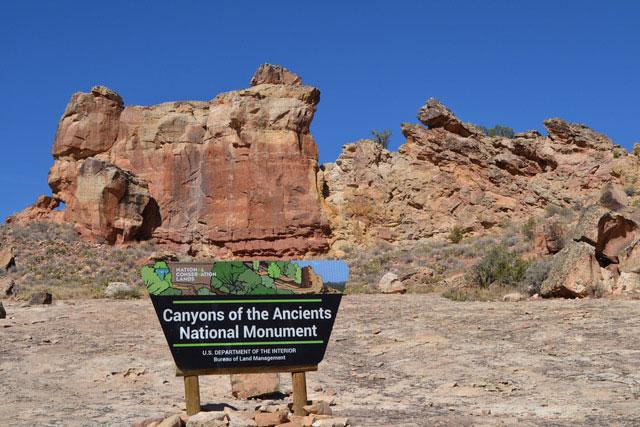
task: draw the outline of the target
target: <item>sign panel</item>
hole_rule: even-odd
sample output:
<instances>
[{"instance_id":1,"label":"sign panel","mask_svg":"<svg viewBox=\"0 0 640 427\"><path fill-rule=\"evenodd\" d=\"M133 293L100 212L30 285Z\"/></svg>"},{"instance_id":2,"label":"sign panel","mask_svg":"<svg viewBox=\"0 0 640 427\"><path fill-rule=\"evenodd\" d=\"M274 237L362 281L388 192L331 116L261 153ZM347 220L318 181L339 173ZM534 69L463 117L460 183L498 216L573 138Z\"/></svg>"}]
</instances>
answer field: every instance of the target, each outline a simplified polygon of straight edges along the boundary
<instances>
[{"instance_id":1,"label":"sign panel","mask_svg":"<svg viewBox=\"0 0 640 427\"><path fill-rule=\"evenodd\" d=\"M148 290L175 362L182 371L205 369L316 365L323 358L348 276L348 268L343 261L219 261L184 263L160 261L142 268L142 278Z\"/></svg>"}]
</instances>

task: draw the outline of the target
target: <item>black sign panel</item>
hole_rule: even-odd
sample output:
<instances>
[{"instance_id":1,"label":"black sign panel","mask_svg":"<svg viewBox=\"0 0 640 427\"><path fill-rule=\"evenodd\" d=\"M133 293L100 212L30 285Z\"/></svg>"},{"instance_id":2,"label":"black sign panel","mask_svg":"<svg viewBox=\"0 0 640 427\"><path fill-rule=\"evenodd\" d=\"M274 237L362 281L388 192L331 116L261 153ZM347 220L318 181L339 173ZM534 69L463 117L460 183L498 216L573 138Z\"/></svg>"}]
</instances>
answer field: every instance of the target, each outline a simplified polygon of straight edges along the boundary
<instances>
[{"instance_id":1,"label":"black sign panel","mask_svg":"<svg viewBox=\"0 0 640 427\"><path fill-rule=\"evenodd\" d=\"M220 261L204 263L171 263L159 262L143 268L142 274L176 365L183 371L229 368L249 368L316 365L323 359L340 303L348 272L346 265L340 261Z\"/></svg>"}]
</instances>

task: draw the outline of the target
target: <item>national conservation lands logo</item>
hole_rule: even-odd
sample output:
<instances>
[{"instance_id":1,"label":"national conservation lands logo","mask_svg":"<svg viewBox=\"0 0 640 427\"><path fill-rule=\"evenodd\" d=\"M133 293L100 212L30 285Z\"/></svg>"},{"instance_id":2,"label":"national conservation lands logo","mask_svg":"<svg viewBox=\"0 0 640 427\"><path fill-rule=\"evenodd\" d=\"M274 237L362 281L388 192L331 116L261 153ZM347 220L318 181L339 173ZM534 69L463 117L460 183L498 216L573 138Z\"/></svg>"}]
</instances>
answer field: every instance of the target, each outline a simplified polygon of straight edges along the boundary
<instances>
[{"instance_id":1,"label":"national conservation lands logo","mask_svg":"<svg viewBox=\"0 0 640 427\"><path fill-rule=\"evenodd\" d=\"M348 276L348 268L344 262L331 260L319 261L258 261L221 261L184 263L160 261L143 267L141 272L176 364L181 371L224 368L250 368L280 366L317 365L323 358Z\"/></svg>"}]
</instances>

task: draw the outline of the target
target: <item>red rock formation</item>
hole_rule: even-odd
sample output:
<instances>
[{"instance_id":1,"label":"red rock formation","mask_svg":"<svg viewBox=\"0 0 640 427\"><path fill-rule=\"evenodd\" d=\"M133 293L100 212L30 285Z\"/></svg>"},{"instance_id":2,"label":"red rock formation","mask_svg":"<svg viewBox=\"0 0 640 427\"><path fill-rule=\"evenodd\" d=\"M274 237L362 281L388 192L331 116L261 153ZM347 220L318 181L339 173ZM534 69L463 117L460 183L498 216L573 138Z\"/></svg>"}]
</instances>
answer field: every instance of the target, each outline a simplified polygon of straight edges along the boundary
<instances>
[{"instance_id":1,"label":"red rock formation","mask_svg":"<svg viewBox=\"0 0 640 427\"><path fill-rule=\"evenodd\" d=\"M49 183L55 200L65 202L64 221L73 223L85 235L102 238L114 243L153 237L159 242L203 255L296 255L326 251L328 227L322 212L316 183L317 149L309 129L319 98L319 90L301 85L300 78L282 67L262 65L252 80L253 88L220 94L209 102L171 102L153 106L125 106L120 96L105 87L94 87L90 93L78 93L73 95L59 124L53 149L55 163L50 172Z\"/></svg>"}]
</instances>

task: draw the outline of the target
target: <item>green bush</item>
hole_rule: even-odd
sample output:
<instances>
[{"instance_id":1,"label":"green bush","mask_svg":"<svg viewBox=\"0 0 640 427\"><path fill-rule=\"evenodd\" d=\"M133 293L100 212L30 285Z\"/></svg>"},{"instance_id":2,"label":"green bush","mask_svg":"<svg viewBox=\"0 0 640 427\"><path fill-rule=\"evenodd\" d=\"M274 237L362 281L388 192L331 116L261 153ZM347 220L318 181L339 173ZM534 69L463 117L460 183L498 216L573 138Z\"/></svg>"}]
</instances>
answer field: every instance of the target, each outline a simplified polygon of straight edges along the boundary
<instances>
[{"instance_id":1,"label":"green bush","mask_svg":"<svg viewBox=\"0 0 640 427\"><path fill-rule=\"evenodd\" d=\"M515 137L515 133L513 129L509 127L500 125L501 124L497 124L492 128L487 128L483 126L479 126L485 135L492 137L500 137L513 138Z\"/></svg>"},{"instance_id":2,"label":"green bush","mask_svg":"<svg viewBox=\"0 0 640 427\"><path fill-rule=\"evenodd\" d=\"M543 259L531 263L524 274L523 281L523 289L531 295L540 294L541 286L542 284L547 277L551 267L551 263L548 261Z\"/></svg>"},{"instance_id":3,"label":"green bush","mask_svg":"<svg viewBox=\"0 0 640 427\"><path fill-rule=\"evenodd\" d=\"M635 144L634 145L632 149L632 153L636 156L640 157L640 142Z\"/></svg>"},{"instance_id":4,"label":"green bush","mask_svg":"<svg viewBox=\"0 0 640 427\"><path fill-rule=\"evenodd\" d=\"M375 129L371 131L371 133L374 141L382 146L383 148L388 149L392 133L390 130L386 129L379 132Z\"/></svg>"},{"instance_id":5,"label":"green bush","mask_svg":"<svg viewBox=\"0 0 640 427\"><path fill-rule=\"evenodd\" d=\"M486 287L495 282L504 285L514 286L522 280L528 265L517 253L510 251L508 247L504 244L500 244L490 248L486 254L471 270L468 274L468 279L473 283L482 287Z\"/></svg>"},{"instance_id":6,"label":"green bush","mask_svg":"<svg viewBox=\"0 0 640 427\"><path fill-rule=\"evenodd\" d=\"M536 223L535 218L531 217L521 226L521 231L525 239L525 240L529 241L532 240L535 227Z\"/></svg>"},{"instance_id":7,"label":"green bush","mask_svg":"<svg viewBox=\"0 0 640 427\"><path fill-rule=\"evenodd\" d=\"M463 239L465 232L463 228L459 226L454 226L450 232L448 237L451 242L456 244L460 242Z\"/></svg>"}]
</instances>

